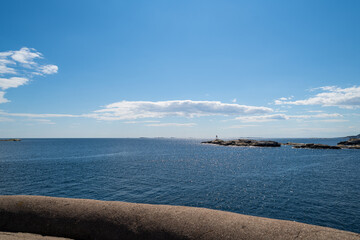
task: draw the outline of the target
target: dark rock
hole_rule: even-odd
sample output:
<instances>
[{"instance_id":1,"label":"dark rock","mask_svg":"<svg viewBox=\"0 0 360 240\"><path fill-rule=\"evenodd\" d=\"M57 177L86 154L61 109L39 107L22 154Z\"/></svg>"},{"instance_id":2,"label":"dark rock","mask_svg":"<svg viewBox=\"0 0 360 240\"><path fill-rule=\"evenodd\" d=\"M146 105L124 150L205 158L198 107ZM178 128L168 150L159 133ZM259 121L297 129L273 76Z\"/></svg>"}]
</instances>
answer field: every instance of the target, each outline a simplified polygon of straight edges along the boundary
<instances>
[{"instance_id":1,"label":"dark rock","mask_svg":"<svg viewBox=\"0 0 360 240\"><path fill-rule=\"evenodd\" d=\"M0 141L21 141L21 139L0 139Z\"/></svg>"},{"instance_id":2,"label":"dark rock","mask_svg":"<svg viewBox=\"0 0 360 240\"><path fill-rule=\"evenodd\" d=\"M300 143L288 142L289 143L285 143L281 145L288 145L295 146L299 146L304 145L304 143Z\"/></svg>"},{"instance_id":3,"label":"dark rock","mask_svg":"<svg viewBox=\"0 0 360 240\"><path fill-rule=\"evenodd\" d=\"M339 142L337 145L360 145L360 138L352 138L346 141Z\"/></svg>"},{"instance_id":4,"label":"dark rock","mask_svg":"<svg viewBox=\"0 0 360 240\"><path fill-rule=\"evenodd\" d=\"M360 149L360 145L336 145L339 147L343 149Z\"/></svg>"},{"instance_id":5,"label":"dark rock","mask_svg":"<svg viewBox=\"0 0 360 240\"><path fill-rule=\"evenodd\" d=\"M235 140L225 141L218 139L214 139L216 140L202 142L202 143L207 144L213 144L225 146L240 146L247 147L251 146L258 147L280 147L281 145L280 143L273 141L261 141L246 139L239 139Z\"/></svg>"},{"instance_id":6,"label":"dark rock","mask_svg":"<svg viewBox=\"0 0 360 240\"><path fill-rule=\"evenodd\" d=\"M301 143L293 145L293 148L299 148L316 149L342 149L338 146L333 146L322 144L307 143L303 144L305 143Z\"/></svg>"}]
</instances>

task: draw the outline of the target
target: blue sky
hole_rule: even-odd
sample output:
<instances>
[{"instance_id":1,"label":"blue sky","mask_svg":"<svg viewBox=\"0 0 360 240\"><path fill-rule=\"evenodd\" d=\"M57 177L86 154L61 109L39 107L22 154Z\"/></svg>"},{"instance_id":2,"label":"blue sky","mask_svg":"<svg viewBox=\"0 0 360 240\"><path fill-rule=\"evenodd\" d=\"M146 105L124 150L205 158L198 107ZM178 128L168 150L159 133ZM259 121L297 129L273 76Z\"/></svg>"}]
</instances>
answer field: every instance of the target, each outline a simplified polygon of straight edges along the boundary
<instances>
[{"instance_id":1,"label":"blue sky","mask_svg":"<svg viewBox=\"0 0 360 240\"><path fill-rule=\"evenodd\" d=\"M223 138L242 137L332 137L360 134L360 1L336 1L164 1L0 1L0 137L185 137L208 138L218 135Z\"/></svg>"}]
</instances>

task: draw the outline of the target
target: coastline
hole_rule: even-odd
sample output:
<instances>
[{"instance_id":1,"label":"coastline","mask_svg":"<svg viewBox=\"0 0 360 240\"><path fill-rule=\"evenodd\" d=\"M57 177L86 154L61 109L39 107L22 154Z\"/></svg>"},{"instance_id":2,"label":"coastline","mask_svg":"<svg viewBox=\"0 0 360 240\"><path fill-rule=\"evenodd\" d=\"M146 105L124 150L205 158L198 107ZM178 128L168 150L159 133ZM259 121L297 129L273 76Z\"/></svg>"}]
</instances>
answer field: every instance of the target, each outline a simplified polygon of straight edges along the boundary
<instances>
[{"instance_id":1,"label":"coastline","mask_svg":"<svg viewBox=\"0 0 360 240\"><path fill-rule=\"evenodd\" d=\"M21 232L77 239L198 239L294 239L298 238L305 239L360 239L360 234L329 228L289 221L250 216L234 213L202 208L162 205L141 204L112 201L105 201L82 199L74 199L38 196L12 195L14 196L0 196L0 231L7 232Z\"/></svg>"}]
</instances>

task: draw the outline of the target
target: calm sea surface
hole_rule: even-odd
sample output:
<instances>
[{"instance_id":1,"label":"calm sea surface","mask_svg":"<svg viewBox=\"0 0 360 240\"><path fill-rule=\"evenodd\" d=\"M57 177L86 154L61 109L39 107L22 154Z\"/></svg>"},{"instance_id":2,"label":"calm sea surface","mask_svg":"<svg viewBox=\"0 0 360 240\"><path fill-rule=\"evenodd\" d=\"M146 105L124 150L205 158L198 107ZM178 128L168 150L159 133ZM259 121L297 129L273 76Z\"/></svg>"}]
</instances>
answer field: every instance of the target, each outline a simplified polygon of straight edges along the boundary
<instances>
[{"instance_id":1,"label":"calm sea surface","mask_svg":"<svg viewBox=\"0 0 360 240\"><path fill-rule=\"evenodd\" d=\"M360 233L360 150L327 150L293 149L288 146L273 148L227 147L200 144L201 140L157 139L24 139L20 142L0 142L0 195L22 194L124 201L142 203L180 205L202 207L258 216L289 220L331 227ZM274 139L280 142L309 142L335 144L342 139Z\"/></svg>"}]
</instances>

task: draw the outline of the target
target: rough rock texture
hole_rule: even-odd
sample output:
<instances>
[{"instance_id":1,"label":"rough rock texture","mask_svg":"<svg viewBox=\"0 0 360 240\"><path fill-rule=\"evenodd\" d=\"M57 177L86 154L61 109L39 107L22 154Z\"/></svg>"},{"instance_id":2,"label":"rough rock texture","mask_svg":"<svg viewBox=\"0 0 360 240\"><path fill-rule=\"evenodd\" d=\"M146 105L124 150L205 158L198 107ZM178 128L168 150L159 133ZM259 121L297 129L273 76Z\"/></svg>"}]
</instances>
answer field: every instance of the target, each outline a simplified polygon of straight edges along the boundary
<instances>
[{"instance_id":1,"label":"rough rock texture","mask_svg":"<svg viewBox=\"0 0 360 240\"><path fill-rule=\"evenodd\" d=\"M321 144L307 143L292 143L290 142L283 145L291 145L295 148L299 148L316 149L342 149L338 146L333 146Z\"/></svg>"},{"instance_id":2,"label":"rough rock texture","mask_svg":"<svg viewBox=\"0 0 360 240\"><path fill-rule=\"evenodd\" d=\"M335 239L350 240L360 239L359 234L328 228L294 222L249 216L233 213L200 208L159 205L137 204L121 202L58 198L35 196L0 196L0 231L15 232L23 232L79 239L171 239L245 239L249 240L256 239L321 239L328 240Z\"/></svg>"},{"instance_id":3,"label":"rough rock texture","mask_svg":"<svg viewBox=\"0 0 360 240\"><path fill-rule=\"evenodd\" d=\"M343 149L360 149L360 144L358 145L336 145L339 147Z\"/></svg>"},{"instance_id":4,"label":"rough rock texture","mask_svg":"<svg viewBox=\"0 0 360 240\"><path fill-rule=\"evenodd\" d=\"M281 145L280 143L273 141L261 141L246 139L242 139L226 141L218 139L214 139L216 140L202 142L202 143L207 144L213 144L225 146L242 146L247 147L251 146L260 147L280 147Z\"/></svg>"},{"instance_id":5,"label":"rough rock texture","mask_svg":"<svg viewBox=\"0 0 360 240\"><path fill-rule=\"evenodd\" d=\"M352 138L346 141L345 141L340 142L336 145L344 149L360 149L360 138Z\"/></svg>"},{"instance_id":6,"label":"rough rock texture","mask_svg":"<svg viewBox=\"0 0 360 240\"><path fill-rule=\"evenodd\" d=\"M36 234L24 233L20 233L4 232L0 232L0 239L3 240L69 240L69 238L55 237L44 236Z\"/></svg>"}]
</instances>

